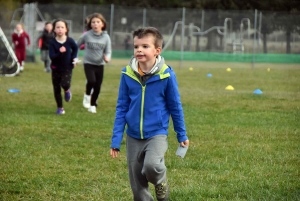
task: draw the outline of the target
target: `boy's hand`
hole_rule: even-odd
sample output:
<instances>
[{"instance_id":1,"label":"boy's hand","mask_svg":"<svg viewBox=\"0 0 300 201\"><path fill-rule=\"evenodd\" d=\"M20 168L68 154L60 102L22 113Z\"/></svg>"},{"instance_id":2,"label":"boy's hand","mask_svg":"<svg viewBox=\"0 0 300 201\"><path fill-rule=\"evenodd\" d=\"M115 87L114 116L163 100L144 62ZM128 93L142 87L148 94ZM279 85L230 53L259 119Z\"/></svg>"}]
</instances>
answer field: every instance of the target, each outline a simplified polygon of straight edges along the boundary
<instances>
[{"instance_id":1,"label":"boy's hand","mask_svg":"<svg viewBox=\"0 0 300 201\"><path fill-rule=\"evenodd\" d=\"M185 141L180 143L181 148L182 147L189 146L189 140L187 140Z\"/></svg>"},{"instance_id":2,"label":"boy's hand","mask_svg":"<svg viewBox=\"0 0 300 201\"><path fill-rule=\"evenodd\" d=\"M111 148L110 150L110 154L112 158L117 158L119 153L119 150L115 148Z\"/></svg>"}]
</instances>

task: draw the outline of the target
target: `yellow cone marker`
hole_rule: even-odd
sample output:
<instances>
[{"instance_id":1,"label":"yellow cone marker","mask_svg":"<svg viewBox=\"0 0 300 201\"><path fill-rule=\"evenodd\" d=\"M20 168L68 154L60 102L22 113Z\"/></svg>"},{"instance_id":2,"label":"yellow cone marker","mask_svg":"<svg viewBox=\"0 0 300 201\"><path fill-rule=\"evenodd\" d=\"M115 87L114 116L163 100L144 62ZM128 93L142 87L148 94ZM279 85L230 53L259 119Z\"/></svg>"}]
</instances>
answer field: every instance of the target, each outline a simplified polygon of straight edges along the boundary
<instances>
[{"instance_id":1,"label":"yellow cone marker","mask_svg":"<svg viewBox=\"0 0 300 201\"><path fill-rule=\"evenodd\" d=\"M234 90L233 86L229 85L224 89L227 90Z\"/></svg>"},{"instance_id":2,"label":"yellow cone marker","mask_svg":"<svg viewBox=\"0 0 300 201\"><path fill-rule=\"evenodd\" d=\"M269 73L270 69L270 68L268 68L267 70Z\"/></svg>"},{"instance_id":3,"label":"yellow cone marker","mask_svg":"<svg viewBox=\"0 0 300 201\"><path fill-rule=\"evenodd\" d=\"M226 69L227 72L231 72L231 69L229 68Z\"/></svg>"},{"instance_id":4,"label":"yellow cone marker","mask_svg":"<svg viewBox=\"0 0 300 201\"><path fill-rule=\"evenodd\" d=\"M193 68L191 67L188 69L191 71L193 71Z\"/></svg>"}]
</instances>

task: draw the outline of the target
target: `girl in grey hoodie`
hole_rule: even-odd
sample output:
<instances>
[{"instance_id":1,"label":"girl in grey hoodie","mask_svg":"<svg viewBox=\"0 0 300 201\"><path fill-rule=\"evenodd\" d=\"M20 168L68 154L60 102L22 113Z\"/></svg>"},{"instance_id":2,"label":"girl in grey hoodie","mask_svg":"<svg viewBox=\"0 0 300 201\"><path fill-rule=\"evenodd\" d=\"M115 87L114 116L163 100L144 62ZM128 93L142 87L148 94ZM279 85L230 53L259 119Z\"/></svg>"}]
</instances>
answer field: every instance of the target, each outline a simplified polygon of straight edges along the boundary
<instances>
[{"instance_id":1,"label":"girl in grey hoodie","mask_svg":"<svg viewBox=\"0 0 300 201\"><path fill-rule=\"evenodd\" d=\"M92 113L96 113L97 101L98 97L100 93L101 85L103 80L104 68L105 63L109 62L111 58L111 42L110 37L105 30L106 30L106 20L102 15L98 13L93 14L88 17L90 18L87 27L88 31L83 34L79 39L77 43L79 47L84 43L84 57L83 61L84 65L84 70L86 77L87 81L86 85L86 89L83 100L83 106L88 109L88 111Z\"/></svg>"}]
</instances>

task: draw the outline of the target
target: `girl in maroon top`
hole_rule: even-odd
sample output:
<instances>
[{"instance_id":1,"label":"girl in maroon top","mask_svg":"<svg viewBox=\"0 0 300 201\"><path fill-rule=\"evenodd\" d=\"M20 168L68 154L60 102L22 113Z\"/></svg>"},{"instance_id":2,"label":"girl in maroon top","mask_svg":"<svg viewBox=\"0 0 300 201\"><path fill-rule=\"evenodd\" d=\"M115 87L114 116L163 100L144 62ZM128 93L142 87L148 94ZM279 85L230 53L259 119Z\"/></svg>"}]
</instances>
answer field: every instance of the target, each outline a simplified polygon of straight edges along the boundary
<instances>
[{"instance_id":1,"label":"girl in maroon top","mask_svg":"<svg viewBox=\"0 0 300 201\"><path fill-rule=\"evenodd\" d=\"M26 58L26 45L30 46L30 40L29 35L25 32L22 24L18 23L15 28L14 32L12 35L12 41L14 45L15 49L15 53L18 60L20 66L20 70L23 71L24 69L24 62Z\"/></svg>"}]
</instances>

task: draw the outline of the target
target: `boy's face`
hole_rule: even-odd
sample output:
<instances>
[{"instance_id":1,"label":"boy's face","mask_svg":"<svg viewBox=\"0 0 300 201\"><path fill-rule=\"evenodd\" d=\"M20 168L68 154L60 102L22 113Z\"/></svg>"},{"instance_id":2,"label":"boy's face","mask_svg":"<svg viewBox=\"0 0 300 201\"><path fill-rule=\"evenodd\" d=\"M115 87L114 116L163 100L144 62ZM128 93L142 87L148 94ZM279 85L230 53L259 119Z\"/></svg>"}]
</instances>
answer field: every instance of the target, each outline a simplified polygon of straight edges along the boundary
<instances>
[{"instance_id":1,"label":"boy's face","mask_svg":"<svg viewBox=\"0 0 300 201\"><path fill-rule=\"evenodd\" d=\"M102 32L102 27L103 29L104 24L101 19L97 18L93 18L91 22L91 28L92 28L94 32L98 33Z\"/></svg>"},{"instance_id":2,"label":"boy's face","mask_svg":"<svg viewBox=\"0 0 300 201\"><path fill-rule=\"evenodd\" d=\"M157 47L157 49L154 44L155 39L154 39L153 35L149 34L141 38L136 37L135 36L133 41L134 43L134 56L138 61L138 62L147 64L148 62L150 66L151 65L154 65L155 59L156 61L156 56L158 56L159 55L161 51L161 47Z\"/></svg>"}]
</instances>

